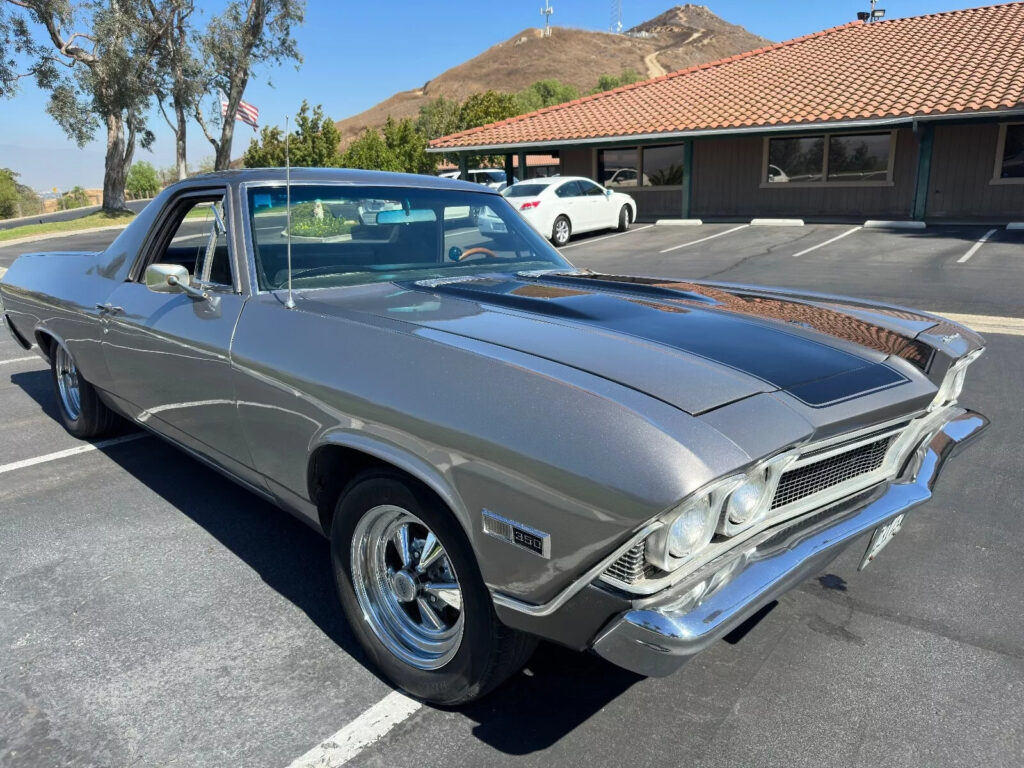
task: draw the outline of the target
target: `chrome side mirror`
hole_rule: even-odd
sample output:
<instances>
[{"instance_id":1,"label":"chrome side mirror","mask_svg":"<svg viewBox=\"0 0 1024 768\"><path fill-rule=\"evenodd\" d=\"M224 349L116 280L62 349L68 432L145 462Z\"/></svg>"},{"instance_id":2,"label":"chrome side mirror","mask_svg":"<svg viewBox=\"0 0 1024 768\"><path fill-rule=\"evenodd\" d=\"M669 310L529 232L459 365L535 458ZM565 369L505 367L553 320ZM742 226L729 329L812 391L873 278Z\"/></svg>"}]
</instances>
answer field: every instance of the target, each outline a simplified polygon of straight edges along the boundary
<instances>
[{"instance_id":1,"label":"chrome side mirror","mask_svg":"<svg viewBox=\"0 0 1024 768\"><path fill-rule=\"evenodd\" d=\"M146 286L151 291L159 293L184 293L194 298L206 298L205 292L192 287L189 272L184 266L171 264L162 264L158 263L149 265L146 269L144 277Z\"/></svg>"}]
</instances>

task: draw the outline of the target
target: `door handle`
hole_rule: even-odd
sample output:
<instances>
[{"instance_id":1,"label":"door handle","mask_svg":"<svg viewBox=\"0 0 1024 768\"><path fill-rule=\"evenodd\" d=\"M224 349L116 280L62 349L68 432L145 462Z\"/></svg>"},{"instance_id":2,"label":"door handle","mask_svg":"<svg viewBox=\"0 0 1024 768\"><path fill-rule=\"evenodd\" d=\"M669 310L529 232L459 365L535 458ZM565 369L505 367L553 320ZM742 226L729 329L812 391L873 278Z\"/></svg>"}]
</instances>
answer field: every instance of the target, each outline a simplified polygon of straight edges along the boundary
<instances>
[{"instance_id":1,"label":"door handle","mask_svg":"<svg viewBox=\"0 0 1024 768\"><path fill-rule=\"evenodd\" d=\"M123 307L111 305L110 303L102 304L97 303L95 306L100 312L100 314L110 314L110 315L122 313L124 312Z\"/></svg>"}]
</instances>

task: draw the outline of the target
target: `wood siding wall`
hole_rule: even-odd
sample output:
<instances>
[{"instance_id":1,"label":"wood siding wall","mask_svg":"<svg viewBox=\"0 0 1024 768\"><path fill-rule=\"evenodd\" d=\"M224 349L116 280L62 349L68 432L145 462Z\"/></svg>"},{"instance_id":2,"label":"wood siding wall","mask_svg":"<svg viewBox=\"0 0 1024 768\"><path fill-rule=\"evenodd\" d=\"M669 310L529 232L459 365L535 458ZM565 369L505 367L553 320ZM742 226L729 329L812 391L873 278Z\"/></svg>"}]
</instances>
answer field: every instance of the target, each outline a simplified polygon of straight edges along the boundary
<instances>
[{"instance_id":1,"label":"wood siding wall","mask_svg":"<svg viewBox=\"0 0 1024 768\"><path fill-rule=\"evenodd\" d=\"M623 192L633 197L637 207L637 221L653 221L660 218L682 218L682 195L681 188L650 188L620 187L615 190Z\"/></svg>"},{"instance_id":2,"label":"wood siding wall","mask_svg":"<svg viewBox=\"0 0 1024 768\"><path fill-rule=\"evenodd\" d=\"M784 184L765 188L760 185L763 163L763 136L698 139L694 141L691 216L712 218L718 217L795 216L810 218L910 218L918 154L918 140L909 127L898 130L894 162L893 186L863 187L850 186L790 187Z\"/></svg>"},{"instance_id":3,"label":"wood siding wall","mask_svg":"<svg viewBox=\"0 0 1024 768\"><path fill-rule=\"evenodd\" d=\"M1024 220L1024 184L992 184L1000 126L996 122L958 125L938 125L935 130L926 217L938 219L1001 219Z\"/></svg>"},{"instance_id":4,"label":"wood siding wall","mask_svg":"<svg viewBox=\"0 0 1024 768\"><path fill-rule=\"evenodd\" d=\"M560 174L564 176L581 176L589 178L594 175L593 160L594 150L589 148L581 149L564 149L559 152L560 164Z\"/></svg>"}]
</instances>

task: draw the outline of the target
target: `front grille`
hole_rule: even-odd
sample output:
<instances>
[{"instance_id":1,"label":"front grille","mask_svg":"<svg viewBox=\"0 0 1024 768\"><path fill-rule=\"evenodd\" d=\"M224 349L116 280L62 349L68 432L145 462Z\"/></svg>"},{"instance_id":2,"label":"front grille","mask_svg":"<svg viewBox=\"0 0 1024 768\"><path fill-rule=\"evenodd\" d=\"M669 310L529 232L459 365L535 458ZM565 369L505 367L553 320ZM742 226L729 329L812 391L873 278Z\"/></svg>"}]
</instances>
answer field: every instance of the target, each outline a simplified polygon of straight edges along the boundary
<instances>
[{"instance_id":1,"label":"front grille","mask_svg":"<svg viewBox=\"0 0 1024 768\"><path fill-rule=\"evenodd\" d=\"M786 471L781 477L771 505L772 511L781 508L860 476L878 470L883 464L887 452L897 435L889 435L873 442L861 445L849 451L835 455Z\"/></svg>"},{"instance_id":2,"label":"front grille","mask_svg":"<svg viewBox=\"0 0 1024 768\"><path fill-rule=\"evenodd\" d=\"M646 541L640 541L628 550L603 571L605 575L620 582L631 585L643 581L646 577Z\"/></svg>"}]
</instances>

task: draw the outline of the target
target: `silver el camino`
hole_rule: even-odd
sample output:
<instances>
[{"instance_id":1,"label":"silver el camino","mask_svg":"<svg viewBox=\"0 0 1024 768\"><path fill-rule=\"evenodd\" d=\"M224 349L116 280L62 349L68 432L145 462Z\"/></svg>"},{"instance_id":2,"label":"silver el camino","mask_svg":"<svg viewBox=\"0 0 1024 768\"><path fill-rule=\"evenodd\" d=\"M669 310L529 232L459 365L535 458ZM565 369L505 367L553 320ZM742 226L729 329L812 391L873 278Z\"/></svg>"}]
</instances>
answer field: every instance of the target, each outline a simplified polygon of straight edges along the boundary
<instances>
[{"instance_id":1,"label":"silver el camino","mask_svg":"<svg viewBox=\"0 0 1024 768\"><path fill-rule=\"evenodd\" d=\"M152 431L328 535L342 608L368 655L396 685L427 701L452 705L482 696L523 665L540 636L645 675L665 675L826 565L851 543L865 548L865 566L899 529L904 513L928 499L946 457L988 425L984 417L957 405L968 366L983 350L981 337L938 316L857 300L767 288L602 274L575 269L494 192L475 184L416 176L333 170L282 171L254 170L198 176L163 191L103 253L38 253L19 257L0 283L3 319L20 346L35 346L50 365L62 419L73 436L93 440L130 422ZM481 216L505 223L481 234Z\"/></svg>"}]
</instances>

